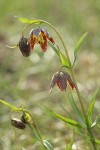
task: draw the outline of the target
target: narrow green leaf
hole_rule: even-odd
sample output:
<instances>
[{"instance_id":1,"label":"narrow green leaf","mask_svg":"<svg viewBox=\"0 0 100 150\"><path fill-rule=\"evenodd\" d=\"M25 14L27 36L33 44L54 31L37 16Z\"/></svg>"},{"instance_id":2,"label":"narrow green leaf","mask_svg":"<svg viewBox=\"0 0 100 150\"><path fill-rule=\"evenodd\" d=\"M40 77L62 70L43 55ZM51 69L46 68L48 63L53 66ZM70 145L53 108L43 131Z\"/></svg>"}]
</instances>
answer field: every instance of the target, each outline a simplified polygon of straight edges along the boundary
<instances>
[{"instance_id":1,"label":"narrow green leaf","mask_svg":"<svg viewBox=\"0 0 100 150\"><path fill-rule=\"evenodd\" d=\"M40 20L36 19L32 18L34 19L30 19L19 17L14 16L19 20L17 21L28 24L33 24L31 23L37 24L41 24L43 22Z\"/></svg>"},{"instance_id":2,"label":"narrow green leaf","mask_svg":"<svg viewBox=\"0 0 100 150\"><path fill-rule=\"evenodd\" d=\"M74 56L76 56L79 49L81 45L85 39L87 35L87 31L85 34L83 34L77 43L74 50Z\"/></svg>"},{"instance_id":3,"label":"narrow green leaf","mask_svg":"<svg viewBox=\"0 0 100 150\"><path fill-rule=\"evenodd\" d=\"M4 104L5 105L11 109L15 111L21 111L22 113L23 109L24 108L19 108L13 105L12 105L9 103L5 101L0 99L0 103Z\"/></svg>"},{"instance_id":4,"label":"narrow green leaf","mask_svg":"<svg viewBox=\"0 0 100 150\"><path fill-rule=\"evenodd\" d=\"M69 101L73 109L76 114L79 121L82 125L83 127L87 127L86 126L84 122L84 118L81 112L78 108L75 102L72 94L70 92L69 97Z\"/></svg>"},{"instance_id":5,"label":"narrow green leaf","mask_svg":"<svg viewBox=\"0 0 100 150\"><path fill-rule=\"evenodd\" d=\"M28 124L28 125L32 131L32 133L34 137L36 140L41 142L41 139L37 131L32 124Z\"/></svg>"},{"instance_id":6,"label":"narrow green leaf","mask_svg":"<svg viewBox=\"0 0 100 150\"><path fill-rule=\"evenodd\" d=\"M92 120L92 114L95 101L97 93L99 92L99 88L97 88L95 92L93 94L92 99L88 108L87 113L88 120L91 126Z\"/></svg>"},{"instance_id":7,"label":"narrow green leaf","mask_svg":"<svg viewBox=\"0 0 100 150\"><path fill-rule=\"evenodd\" d=\"M65 122L70 124L74 126L81 127L82 128L81 124L80 123L68 118L67 118L55 113L56 112L52 112L53 115L58 118L64 121Z\"/></svg>"},{"instance_id":8,"label":"narrow green leaf","mask_svg":"<svg viewBox=\"0 0 100 150\"><path fill-rule=\"evenodd\" d=\"M48 140L43 140L43 143L45 147L49 150L53 150L53 148L51 144Z\"/></svg>"},{"instance_id":9,"label":"narrow green leaf","mask_svg":"<svg viewBox=\"0 0 100 150\"><path fill-rule=\"evenodd\" d=\"M57 45L57 48L52 44L49 42L48 42L50 46L51 48L52 46L52 48L56 53L59 57L61 61L63 67L64 66L68 68L70 67L68 59L65 57L58 47Z\"/></svg>"},{"instance_id":10,"label":"narrow green leaf","mask_svg":"<svg viewBox=\"0 0 100 150\"><path fill-rule=\"evenodd\" d=\"M74 66L77 56L77 53L80 47L85 39L87 35L87 31L85 34L83 34L77 43L74 50L74 61L72 66Z\"/></svg>"},{"instance_id":11,"label":"narrow green leaf","mask_svg":"<svg viewBox=\"0 0 100 150\"><path fill-rule=\"evenodd\" d=\"M59 51L59 56L63 67L64 66L69 68L70 67L68 59L65 57L61 51Z\"/></svg>"},{"instance_id":12,"label":"narrow green leaf","mask_svg":"<svg viewBox=\"0 0 100 150\"><path fill-rule=\"evenodd\" d=\"M92 128L99 123L100 123L100 114L99 114L96 119L91 126L91 128Z\"/></svg>"},{"instance_id":13,"label":"narrow green leaf","mask_svg":"<svg viewBox=\"0 0 100 150\"><path fill-rule=\"evenodd\" d=\"M53 49L58 56L59 56L59 51L52 43L48 41L49 46Z\"/></svg>"}]
</instances>

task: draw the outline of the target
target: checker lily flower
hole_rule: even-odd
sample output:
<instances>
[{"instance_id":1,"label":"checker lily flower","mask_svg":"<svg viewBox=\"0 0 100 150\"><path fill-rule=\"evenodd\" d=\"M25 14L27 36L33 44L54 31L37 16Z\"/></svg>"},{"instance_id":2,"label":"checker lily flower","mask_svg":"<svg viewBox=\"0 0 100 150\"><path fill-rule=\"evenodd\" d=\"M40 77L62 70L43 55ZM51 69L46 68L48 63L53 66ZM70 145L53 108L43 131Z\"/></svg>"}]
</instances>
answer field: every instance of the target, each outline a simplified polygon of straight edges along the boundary
<instances>
[{"instance_id":1,"label":"checker lily flower","mask_svg":"<svg viewBox=\"0 0 100 150\"><path fill-rule=\"evenodd\" d=\"M52 92L52 90L56 84L57 84L57 85L61 91L66 91L67 86L67 82L69 84L72 89L76 88L74 83L71 78L69 74L62 71L58 72L56 72L53 76L51 81L50 90L49 92Z\"/></svg>"},{"instance_id":2,"label":"checker lily flower","mask_svg":"<svg viewBox=\"0 0 100 150\"><path fill-rule=\"evenodd\" d=\"M30 49L33 49L35 44L37 43L40 44L41 47L44 52L47 50L47 40L51 41L54 45L55 43L54 39L50 36L49 32L45 29L39 28L34 28L36 29L32 29L30 33L30 40L29 38L30 44Z\"/></svg>"},{"instance_id":3,"label":"checker lily flower","mask_svg":"<svg viewBox=\"0 0 100 150\"><path fill-rule=\"evenodd\" d=\"M21 52L24 57L26 57L30 56L31 52L30 48L30 44L28 40L28 39L23 36L22 36L20 40L18 45Z\"/></svg>"}]
</instances>

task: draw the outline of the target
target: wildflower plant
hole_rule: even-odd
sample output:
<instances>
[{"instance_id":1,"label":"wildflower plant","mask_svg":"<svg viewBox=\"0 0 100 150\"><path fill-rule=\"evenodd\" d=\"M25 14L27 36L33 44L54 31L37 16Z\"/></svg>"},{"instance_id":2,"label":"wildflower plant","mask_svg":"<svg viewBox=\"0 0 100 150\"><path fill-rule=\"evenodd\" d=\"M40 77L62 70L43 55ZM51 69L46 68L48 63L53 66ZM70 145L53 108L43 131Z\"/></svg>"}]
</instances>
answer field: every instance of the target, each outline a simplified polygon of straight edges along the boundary
<instances>
[{"instance_id":1,"label":"wildflower plant","mask_svg":"<svg viewBox=\"0 0 100 150\"><path fill-rule=\"evenodd\" d=\"M84 40L87 36L87 32L80 38L75 47L74 52L74 60L72 63L69 56L68 51L62 37L55 27L45 20L35 19L17 18L18 20L19 21L23 23L28 24L23 30L19 41L17 45L19 48L23 56L26 57L30 56L32 51L35 49L35 44L39 44L43 52L46 52L49 45L52 48L58 56L61 62L61 66L59 67L60 69L55 73L54 74L51 80L50 91L48 92L52 92L53 89L56 84L60 90L61 91L66 91L66 89L68 85L70 86L72 90L76 91L76 93L78 97L81 108L81 110L80 110L75 102L72 92L69 95L69 97L71 105L75 112L78 117L78 121L63 116L51 110L51 114L55 117L77 128L87 131L87 138L90 142L93 150L98 150L98 148L100 144L100 140L95 137L92 130L100 121L100 113L94 121L92 120L94 103L99 90L99 88L97 88L93 94L92 99L86 111L84 104L84 101L79 90L74 74L73 68L77 58L78 51L80 47ZM11 110L16 111L21 113L22 115L21 119L13 118L11 118L11 124L15 127L21 129L25 129L26 125L30 127L33 133L33 135L37 140L41 142L44 148L44 149L53 150L53 147L48 140L43 140L39 130L36 122L33 116L29 111L22 107L18 108L2 100L0 100L1 103L9 107ZM65 54L63 54L58 45L57 42L46 29L42 28L41 29L41 24L45 24L52 28L54 31L58 36L62 44L62 46L65 52ZM38 26L37 27L31 30L29 34L29 37L27 39L24 35L24 33L28 27L34 25L34 24ZM66 146L66 150L71 150L74 142L74 134L71 141L71 143ZM66 68L66 71L63 71L63 68ZM8 47L13 48L15 47L12 47L8 46Z\"/></svg>"}]
</instances>

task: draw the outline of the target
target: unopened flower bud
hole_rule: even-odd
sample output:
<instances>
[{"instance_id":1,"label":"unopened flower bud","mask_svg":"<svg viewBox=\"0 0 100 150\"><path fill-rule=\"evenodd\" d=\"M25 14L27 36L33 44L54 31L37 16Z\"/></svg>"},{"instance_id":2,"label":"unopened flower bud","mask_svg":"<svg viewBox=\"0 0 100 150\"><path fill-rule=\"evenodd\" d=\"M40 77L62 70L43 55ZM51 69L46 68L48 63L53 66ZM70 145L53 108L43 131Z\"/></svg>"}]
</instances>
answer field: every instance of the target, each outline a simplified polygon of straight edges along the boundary
<instances>
[{"instance_id":1,"label":"unopened flower bud","mask_svg":"<svg viewBox=\"0 0 100 150\"><path fill-rule=\"evenodd\" d=\"M31 52L30 48L30 44L27 38L25 38L22 36L19 42L19 46L20 50L23 55L23 56L28 57L29 56Z\"/></svg>"},{"instance_id":2,"label":"unopened flower bud","mask_svg":"<svg viewBox=\"0 0 100 150\"><path fill-rule=\"evenodd\" d=\"M11 124L15 127L21 129L25 129L26 126L24 122L23 122L19 119L15 118L11 118Z\"/></svg>"}]
</instances>

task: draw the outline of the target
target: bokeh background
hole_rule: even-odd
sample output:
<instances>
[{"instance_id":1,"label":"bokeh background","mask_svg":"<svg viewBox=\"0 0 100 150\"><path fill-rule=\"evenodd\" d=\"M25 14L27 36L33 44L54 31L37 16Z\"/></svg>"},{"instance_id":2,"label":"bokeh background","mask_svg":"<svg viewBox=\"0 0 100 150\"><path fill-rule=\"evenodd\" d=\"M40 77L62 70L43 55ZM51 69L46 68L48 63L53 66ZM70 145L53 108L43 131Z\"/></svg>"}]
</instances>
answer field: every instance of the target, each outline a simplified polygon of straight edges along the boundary
<instances>
[{"instance_id":1,"label":"bokeh background","mask_svg":"<svg viewBox=\"0 0 100 150\"><path fill-rule=\"evenodd\" d=\"M14 17L15 16L30 18L36 18L43 19L53 24L62 36L66 44L71 60L73 60L73 52L75 45L80 37L86 32L88 32L88 36L81 48L74 69L75 76L81 93L83 97L85 106L87 108L91 99L93 93L97 87L100 87L100 0L59 0L19 0L0 0L0 98L14 105L19 106L23 105L27 109L33 114L34 114L41 133L44 139L50 139L51 143L52 143L55 150L65 150L66 144L70 142L70 137L71 139L73 129L70 125L66 124L61 121L54 118L50 115L48 110L52 110L63 115L77 120L75 113L71 107L67 94L68 95L70 88L68 87L66 92L60 92L56 86L51 94L49 94L50 81L54 73L57 72L60 66L60 62L53 50L49 46L46 53L43 53L39 46L37 44L34 50L30 57L26 58L23 57L18 47L14 49L10 49L5 45L16 45L20 38L21 33L23 29L26 25L17 21ZM30 129L23 130L14 129L11 125L10 120L10 109L0 104L0 150L42 150L41 146L32 136ZM79 132L75 127L75 143L72 150L84 150L92 149L88 146L88 142L84 136L83 131ZM100 92L96 99L94 110L94 119L100 112ZM44 25L54 38L57 43L60 47L63 53L63 48L57 36L51 28L45 25ZM97 138L100 138L100 124L93 130ZM32 26L26 30L25 35L27 38L31 29L36 26ZM80 109L80 107L75 91L72 91L76 102ZM15 117L20 118L20 114L16 113L12 113L11 117Z\"/></svg>"}]
</instances>

